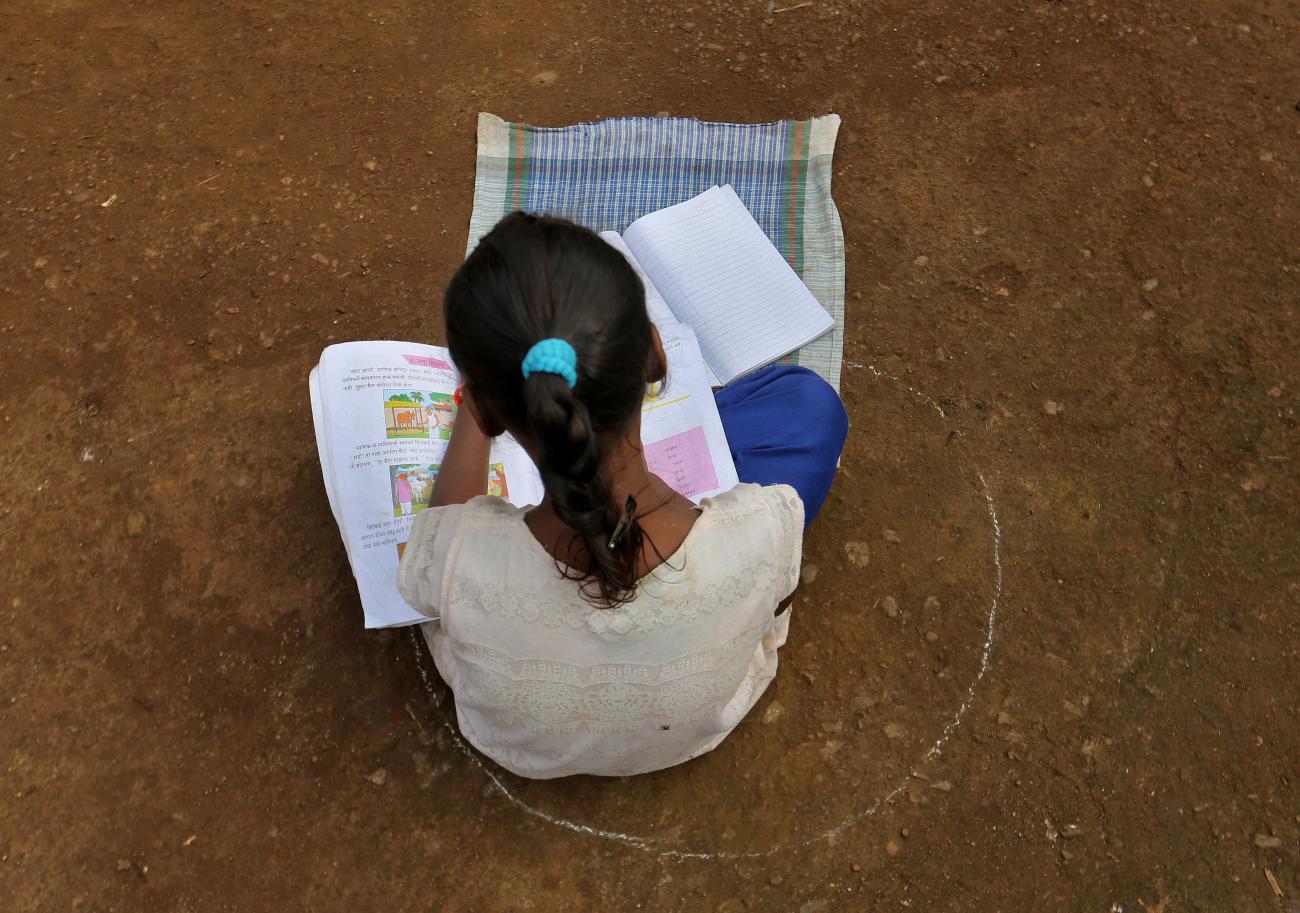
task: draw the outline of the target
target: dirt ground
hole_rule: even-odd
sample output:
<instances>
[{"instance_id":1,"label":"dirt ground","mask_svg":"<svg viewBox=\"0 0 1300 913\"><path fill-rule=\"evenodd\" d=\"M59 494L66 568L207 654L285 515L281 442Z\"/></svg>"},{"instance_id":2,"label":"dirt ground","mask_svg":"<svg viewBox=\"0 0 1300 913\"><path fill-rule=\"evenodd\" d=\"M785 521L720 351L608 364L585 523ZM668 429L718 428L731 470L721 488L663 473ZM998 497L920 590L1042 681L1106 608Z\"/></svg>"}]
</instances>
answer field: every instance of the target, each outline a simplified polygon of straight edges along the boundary
<instances>
[{"instance_id":1,"label":"dirt ground","mask_svg":"<svg viewBox=\"0 0 1300 913\"><path fill-rule=\"evenodd\" d=\"M135 2L0 3L0 608L0 906L7 910L857 911L1300 911L1300 485L1297 478L1297 301L1300 297L1300 13L1288 0L799 3L697 3ZM439 294L465 249L478 111L551 126L631 112L751 122L837 111L843 118L833 183L847 238L848 332L843 388L854 426L836 489L807 541L805 576L778 682L734 738L698 762L630 781L495 782L450 736L448 704L408 631L367 632L316 464L305 378L323 346L338 339L440 339Z\"/></svg>"}]
</instances>

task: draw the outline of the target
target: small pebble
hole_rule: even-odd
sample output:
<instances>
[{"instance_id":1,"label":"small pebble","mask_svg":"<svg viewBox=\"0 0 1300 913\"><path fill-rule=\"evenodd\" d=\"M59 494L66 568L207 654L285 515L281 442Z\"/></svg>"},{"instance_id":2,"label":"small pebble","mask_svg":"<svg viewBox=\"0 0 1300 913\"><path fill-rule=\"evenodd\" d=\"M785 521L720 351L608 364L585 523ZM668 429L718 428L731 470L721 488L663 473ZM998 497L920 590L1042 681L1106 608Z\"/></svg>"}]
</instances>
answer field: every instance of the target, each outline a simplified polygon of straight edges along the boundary
<instances>
[{"instance_id":1,"label":"small pebble","mask_svg":"<svg viewBox=\"0 0 1300 913\"><path fill-rule=\"evenodd\" d=\"M1142 284L1142 289L1147 292L1155 291L1159 284L1159 280L1155 278L1146 279Z\"/></svg>"},{"instance_id":2,"label":"small pebble","mask_svg":"<svg viewBox=\"0 0 1300 913\"><path fill-rule=\"evenodd\" d=\"M805 563L801 572L801 581L808 584L815 582L819 573L819 569L817 565L812 563Z\"/></svg>"},{"instance_id":3,"label":"small pebble","mask_svg":"<svg viewBox=\"0 0 1300 913\"><path fill-rule=\"evenodd\" d=\"M370 782L377 786L381 786L385 784L388 776L386 769L380 768L367 775L366 779Z\"/></svg>"},{"instance_id":4,"label":"small pebble","mask_svg":"<svg viewBox=\"0 0 1300 913\"><path fill-rule=\"evenodd\" d=\"M1054 416L1059 414L1064 411L1064 406L1052 400L1046 400L1043 404L1043 411L1050 416Z\"/></svg>"},{"instance_id":5,"label":"small pebble","mask_svg":"<svg viewBox=\"0 0 1300 913\"><path fill-rule=\"evenodd\" d=\"M857 863L851 864L851 870L854 872L861 872L861 865Z\"/></svg>"},{"instance_id":6,"label":"small pebble","mask_svg":"<svg viewBox=\"0 0 1300 913\"><path fill-rule=\"evenodd\" d=\"M130 861L126 859L119 859L116 863L116 871L121 872L129 871L132 867Z\"/></svg>"},{"instance_id":7,"label":"small pebble","mask_svg":"<svg viewBox=\"0 0 1300 913\"><path fill-rule=\"evenodd\" d=\"M953 787L951 781L944 780L942 781L935 781L930 784L930 788L945 792L951 791Z\"/></svg>"},{"instance_id":8,"label":"small pebble","mask_svg":"<svg viewBox=\"0 0 1300 913\"><path fill-rule=\"evenodd\" d=\"M532 82L539 86L549 86L558 81L559 77L558 71L550 70L545 70L537 73L532 77Z\"/></svg>"},{"instance_id":9,"label":"small pebble","mask_svg":"<svg viewBox=\"0 0 1300 913\"><path fill-rule=\"evenodd\" d=\"M145 515L139 512L130 512L126 519L126 528L129 536L138 536L144 532L146 525L146 520Z\"/></svg>"},{"instance_id":10,"label":"small pebble","mask_svg":"<svg viewBox=\"0 0 1300 913\"><path fill-rule=\"evenodd\" d=\"M901 849L901 845L896 841L891 839L891 840L887 842L885 849L889 856L896 856Z\"/></svg>"},{"instance_id":11,"label":"small pebble","mask_svg":"<svg viewBox=\"0 0 1300 913\"><path fill-rule=\"evenodd\" d=\"M884 732L887 738L892 740L900 738L904 736L906 732L905 727L901 724L896 722L892 722L884 725Z\"/></svg>"},{"instance_id":12,"label":"small pebble","mask_svg":"<svg viewBox=\"0 0 1300 913\"><path fill-rule=\"evenodd\" d=\"M1078 824L1067 824L1060 830L1060 837L1067 839L1074 839L1082 836L1084 832Z\"/></svg>"},{"instance_id":13,"label":"small pebble","mask_svg":"<svg viewBox=\"0 0 1300 913\"><path fill-rule=\"evenodd\" d=\"M1280 838L1270 835L1261 833L1257 833L1254 837L1254 845L1261 848L1277 848L1281 846L1282 842Z\"/></svg>"},{"instance_id":14,"label":"small pebble","mask_svg":"<svg viewBox=\"0 0 1300 913\"><path fill-rule=\"evenodd\" d=\"M779 885L783 882L783 878L780 875L774 874L769 878L769 883L774 886Z\"/></svg>"},{"instance_id":15,"label":"small pebble","mask_svg":"<svg viewBox=\"0 0 1300 913\"><path fill-rule=\"evenodd\" d=\"M870 556L870 549L867 543L859 541L850 541L845 543L844 550L848 559L852 565L858 568L864 568L869 564Z\"/></svg>"},{"instance_id":16,"label":"small pebble","mask_svg":"<svg viewBox=\"0 0 1300 913\"><path fill-rule=\"evenodd\" d=\"M882 529L882 536L886 541L897 544L902 542L898 533L894 530L889 528Z\"/></svg>"},{"instance_id":17,"label":"small pebble","mask_svg":"<svg viewBox=\"0 0 1300 913\"><path fill-rule=\"evenodd\" d=\"M897 618L899 612L897 600L891 596L886 596L881 601L881 607L888 618Z\"/></svg>"},{"instance_id":18,"label":"small pebble","mask_svg":"<svg viewBox=\"0 0 1300 913\"><path fill-rule=\"evenodd\" d=\"M363 168L367 171L373 173L377 172L379 169L378 163L374 160L368 160L363 163Z\"/></svg>"},{"instance_id":19,"label":"small pebble","mask_svg":"<svg viewBox=\"0 0 1300 913\"><path fill-rule=\"evenodd\" d=\"M777 721L784 713L784 707L779 703L774 701L765 711L762 718L763 723L767 724L771 724Z\"/></svg>"},{"instance_id":20,"label":"small pebble","mask_svg":"<svg viewBox=\"0 0 1300 913\"><path fill-rule=\"evenodd\" d=\"M930 631L926 633L925 638L928 642L933 643L938 640L938 635L935 631Z\"/></svg>"},{"instance_id":21,"label":"small pebble","mask_svg":"<svg viewBox=\"0 0 1300 913\"><path fill-rule=\"evenodd\" d=\"M915 266L923 266L928 265L929 259L926 255L922 255L915 258L913 262Z\"/></svg>"}]
</instances>

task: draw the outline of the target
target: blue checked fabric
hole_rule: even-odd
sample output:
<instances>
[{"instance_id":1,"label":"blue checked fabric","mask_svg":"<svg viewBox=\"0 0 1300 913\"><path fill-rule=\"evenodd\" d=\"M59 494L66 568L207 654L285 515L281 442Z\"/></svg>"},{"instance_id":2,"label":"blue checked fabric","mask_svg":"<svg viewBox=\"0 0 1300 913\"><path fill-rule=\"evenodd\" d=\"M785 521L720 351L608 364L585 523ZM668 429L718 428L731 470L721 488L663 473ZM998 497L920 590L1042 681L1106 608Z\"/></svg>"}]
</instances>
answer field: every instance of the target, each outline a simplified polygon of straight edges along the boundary
<instances>
[{"instance_id":1,"label":"blue checked fabric","mask_svg":"<svg viewBox=\"0 0 1300 913\"><path fill-rule=\"evenodd\" d=\"M623 117L553 129L507 123L494 115L480 114L475 194L468 249L504 215L516 209L563 216L599 231L622 231L638 217L697 195L714 185L731 184L761 227L835 320L835 329L787 359L816 371L838 389L841 368L844 321L844 254L841 222L830 193L833 148L840 120L838 115L753 125L703 122L687 118Z\"/></svg>"}]
</instances>

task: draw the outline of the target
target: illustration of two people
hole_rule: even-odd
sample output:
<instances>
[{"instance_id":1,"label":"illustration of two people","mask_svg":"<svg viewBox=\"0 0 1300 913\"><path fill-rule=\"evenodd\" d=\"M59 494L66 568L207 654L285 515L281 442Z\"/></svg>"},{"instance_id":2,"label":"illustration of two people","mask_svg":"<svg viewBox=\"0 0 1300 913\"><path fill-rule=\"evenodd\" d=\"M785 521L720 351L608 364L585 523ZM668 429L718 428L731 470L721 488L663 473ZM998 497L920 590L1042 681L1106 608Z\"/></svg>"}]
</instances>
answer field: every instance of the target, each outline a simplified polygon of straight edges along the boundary
<instances>
[{"instance_id":1,"label":"illustration of two people","mask_svg":"<svg viewBox=\"0 0 1300 913\"><path fill-rule=\"evenodd\" d=\"M408 516L412 514L415 506L427 507L427 497L431 493L432 479L422 471L399 473L394 486L394 494L401 516ZM508 497L508 489L503 470L501 466L495 464L489 467L487 494L498 497Z\"/></svg>"}]
</instances>

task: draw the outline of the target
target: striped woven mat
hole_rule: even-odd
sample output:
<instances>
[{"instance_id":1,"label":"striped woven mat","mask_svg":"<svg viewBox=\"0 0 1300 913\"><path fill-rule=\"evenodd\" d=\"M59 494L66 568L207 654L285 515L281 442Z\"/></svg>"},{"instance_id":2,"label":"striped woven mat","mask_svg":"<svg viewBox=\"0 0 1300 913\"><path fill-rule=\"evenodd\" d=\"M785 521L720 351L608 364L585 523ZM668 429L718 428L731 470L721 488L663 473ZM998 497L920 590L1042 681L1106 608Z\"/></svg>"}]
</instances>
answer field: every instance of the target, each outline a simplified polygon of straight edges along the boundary
<instances>
[{"instance_id":1,"label":"striped woven mat","mask_svg":"<svg viewBox=\"0 0 1300 913\"><path fill-rule=\"evenodd\" d=\"M812 369L838 389L842 362L844 319L844 254L842 226L831 193L832 156L841 118L837 115L750 125L705 122L675 117L623 117L553 129L507 122L489 113L479 114L475 194L469 233L469 249L506 213L519 209L562 216L600 231L622 231L637 218L699 194L714 185L731 184L765 232L836 322L833 330L799 350L786 360Z\"/></svg>"}]
</instances>

